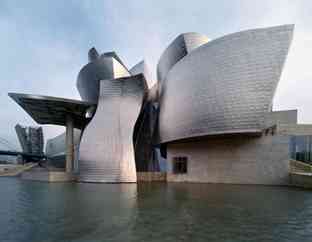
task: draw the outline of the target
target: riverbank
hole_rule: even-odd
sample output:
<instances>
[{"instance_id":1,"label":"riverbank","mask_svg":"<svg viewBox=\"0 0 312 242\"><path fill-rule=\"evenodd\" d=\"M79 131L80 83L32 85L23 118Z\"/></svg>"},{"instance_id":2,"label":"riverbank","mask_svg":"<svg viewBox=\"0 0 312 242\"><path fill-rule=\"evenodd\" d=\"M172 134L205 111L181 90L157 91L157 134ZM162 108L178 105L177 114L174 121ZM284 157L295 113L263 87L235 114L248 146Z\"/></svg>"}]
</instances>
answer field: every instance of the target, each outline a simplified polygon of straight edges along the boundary
<instances>
[{"instance_id":1,"label":"riverbank","mask_svg":"<svg viewBox=\"0 0 312 242\"><path fill-rule=\"evenodd\" d=\"M0 177L3 177L18 176L24 172L29 170L37 166L37 163L28 163L24 165L6 164L0 164Z\"/></svg>"},{"instance_id":2,"label":"riverbank","mask_svg":"<svg viewBox=\"0 0 312 242\"><path fill-rule=\"evenodd\" d=\"M290 160L290 176L289 174L290 184L293 186L305 188L312 189L312 167L311 165L300 161L294 160Z\"/></svg>"}]
</instances>

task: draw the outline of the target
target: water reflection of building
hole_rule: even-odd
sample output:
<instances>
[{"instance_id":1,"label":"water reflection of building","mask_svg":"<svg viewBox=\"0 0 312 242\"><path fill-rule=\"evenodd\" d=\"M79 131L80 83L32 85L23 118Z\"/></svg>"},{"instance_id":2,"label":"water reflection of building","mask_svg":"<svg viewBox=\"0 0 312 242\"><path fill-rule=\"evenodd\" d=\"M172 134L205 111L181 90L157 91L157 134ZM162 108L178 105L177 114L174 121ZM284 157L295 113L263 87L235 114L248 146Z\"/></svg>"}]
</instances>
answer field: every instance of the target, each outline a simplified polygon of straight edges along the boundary
<instances>
[{"instance_id":1,"label":"water reflection of building","mask_svg":"<svg viewBox=\"0 0 312 242\"><path fill-rule=\"evenodd\" d=\"M59 147L66 148L66 170L70 171L77 166L80 181L107 182L136 182L136 172L159 171L166 166L168 181L263 184L287 184L289 168L289 144L291 135L312 134L312 126L297 124L297 110L272 111L272 102L292 38L293 24L275 27L243 31L225 36L211 41L205 36L197 33L186 33L179 36L171 43L161 56L157 66L157 83L153 86L147 86L151 81L145 62L141 62L129 70L115 52L100 54L93 48L88 52L89 63L82 68L78 75L77 85L82 101L21 94L9 94L12 98L26 110L38 123L63 125L67 127L66 135L48 141L47 150L53 157L53 143L63 143ZM74 141L74 128L81 130L78 140ZM78 166L73 164L75 149ZM59 148L58 154L63 154ZM165 165L160 162L166 160Z\"/></svg>"}]
</instances>

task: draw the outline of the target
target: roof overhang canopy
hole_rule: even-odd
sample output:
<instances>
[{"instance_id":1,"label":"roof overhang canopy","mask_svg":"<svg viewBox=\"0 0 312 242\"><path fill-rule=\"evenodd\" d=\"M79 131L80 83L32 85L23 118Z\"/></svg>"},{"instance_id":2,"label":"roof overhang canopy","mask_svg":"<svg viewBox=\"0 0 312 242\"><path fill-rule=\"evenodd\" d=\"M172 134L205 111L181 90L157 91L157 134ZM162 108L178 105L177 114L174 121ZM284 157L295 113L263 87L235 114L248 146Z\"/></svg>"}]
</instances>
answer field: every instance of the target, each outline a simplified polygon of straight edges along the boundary
<instances>
[{"instance_id":1,"label":"roof overhang canopy","mask_svg":"<svg viewBox=\"0 0 312 242\"><path fill-rule=\"evenodd\" d=\"M95 104L77 100L46 96L28 94L14 93L7 94L17 103L39 124L50 124L57 125L66 126L66 121L68 116L71 116L74 121L74 128L80 128L84 127L88 120L86 117L86 113L91 107L95 107L97 105Z\"/></svg>"}]
</instances>

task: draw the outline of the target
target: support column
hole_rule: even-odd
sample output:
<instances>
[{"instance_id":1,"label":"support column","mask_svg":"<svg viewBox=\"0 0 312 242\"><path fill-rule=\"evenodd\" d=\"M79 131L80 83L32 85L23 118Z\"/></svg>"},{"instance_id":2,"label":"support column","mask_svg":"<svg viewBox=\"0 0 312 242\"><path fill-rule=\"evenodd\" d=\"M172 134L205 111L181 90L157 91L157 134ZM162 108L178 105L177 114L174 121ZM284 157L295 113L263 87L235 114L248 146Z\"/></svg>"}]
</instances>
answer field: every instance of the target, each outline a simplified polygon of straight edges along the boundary
<instances>
[{"instance_id":1,"label":"support column","mask_svg":"<svg viewBox=\"0 0 312 242\"><path fill-rule=\"evenodd\" d=\"M74 140L73 133L74 124L73 126L73 120L72 116L68 115L66 121L66 172L70 172L69 173L73 171L74 152L74 143L73 138Z\"/></svg>"}]
</instances>

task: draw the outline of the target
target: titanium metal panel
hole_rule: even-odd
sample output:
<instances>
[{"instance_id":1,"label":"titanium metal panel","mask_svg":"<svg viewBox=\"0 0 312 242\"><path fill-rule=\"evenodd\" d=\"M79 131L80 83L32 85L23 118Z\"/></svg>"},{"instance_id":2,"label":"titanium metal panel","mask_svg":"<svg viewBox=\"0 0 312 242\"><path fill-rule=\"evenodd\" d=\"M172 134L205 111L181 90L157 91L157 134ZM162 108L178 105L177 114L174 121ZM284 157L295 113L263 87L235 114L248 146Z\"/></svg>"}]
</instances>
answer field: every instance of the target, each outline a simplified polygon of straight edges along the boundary
<instances>
[{"instance_id":1,"label":"titanium metal panel","mask_svg":"<svg viewBox=\"0 0 312 242\"><path fill-rule=\"evenodd\" d=\"M105 53L99 56L93 47L89 52L89 58L90 62L82 68L78 75L77 82L77 87L80 94L82 100L90 102L97 103L98 102L99 88L99 84L100 80L106 80L123 77L130 76L129 72L115 53L116 52L111 52Z\"/></svg>"},{"instance_id":2,"label":"titanium metal panel","mask_svg":"<svg viewBox=\"0 0 312 242\"><path fill-rule=\"evenodd\" d=\"M50 165L53 166L61 168L65 168L66 152L66 134L65 132L55 137L48 140L47 140L45 149L47 158ZM74 134L73 132L74 138L74 171L78 171L78 156L79 146L81 134L81 130L79 129L74 129Z\"/></svg>"},{"instance_id":3,"label":"titanium metal panel","mask_svg":"<svg viewBox=\"0 0 312 242\"><path fill-rule=\"evenodd\" d=\"M266 113L271 110L272 101L282 70L292 38L293 30L293 24L275 27L251 30L231 34L209 42L192 51L173 66L165 77L160 98L160 114L159 119L160 139L162 143L176 140L210 135L260 132L264 127Z\"/></svg>"},{"instance_id":4,"label":"titanium metal panel","mask_svg":"<svg viewBox=\"0 0 312 242\"><path fill-rule=\"evenodd\" d=\"M142 74L134 76L108 80L100 80L100 93L97 111L83 133L80 145L79 160L79 180L87 182L105 182L109 183L130 182L136 182L136 171L133 140L133 132L135 124L139 115L146 91L146 82Z\"/></svg>"},{"instance_id":5,"label":"titanium metal panel","mask_svg":"<svg viewBox=\"0 0 312 242\"><path fill-rule=\"evenodd\" d=\"M66 132L47 140L45 150L45 152L48 158L50 157L64 155L64 162L65 160L66 146L65 142L66 142ZM75 146L79 145L81 133L81 130L77 129L74 129L74 144Z\"/></svg>"},{"instance_id":6,"label":"titanium metal panel","mask_svg":"<svg viewBox=\"0 0 312 242\"><path fill-rule=\"evenodd\" d=\"M150 86L152 79L150 72L146 63L143 59L142 61L141 61L132 67L129 71L132 74L130 75L134 75L143 74L148 85Z\"/></svg>"},{"instance_id":7,"label":"titanium metal panel","mask_svg":"<svg viewBox=\"0 0 312 242\"><path fill-rule=\"evenodd\" d=\"M149 88L148 96L148 100L158 105L158 83L154 84L151 88Z\"/></svg>"},{"instance_id":8,"label":"titanium metal panel","mask_svg":"<svg viewBox=\"0 0 312 242\"><path fill-rule=\"evenodd\" d=\"M209 41L207 37L198 33L192 32L188 32L190 33L185 33L180 35L175 39L173 41L166 49L161 56L158 63L157 68L157 77L160 85L159 86L161 90L161 85L166 76L172 67L180 60L190 52Z\"/></svg>"}]
</instances>

